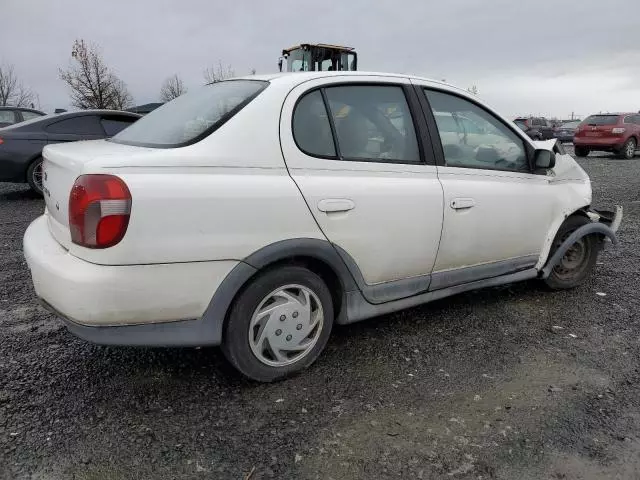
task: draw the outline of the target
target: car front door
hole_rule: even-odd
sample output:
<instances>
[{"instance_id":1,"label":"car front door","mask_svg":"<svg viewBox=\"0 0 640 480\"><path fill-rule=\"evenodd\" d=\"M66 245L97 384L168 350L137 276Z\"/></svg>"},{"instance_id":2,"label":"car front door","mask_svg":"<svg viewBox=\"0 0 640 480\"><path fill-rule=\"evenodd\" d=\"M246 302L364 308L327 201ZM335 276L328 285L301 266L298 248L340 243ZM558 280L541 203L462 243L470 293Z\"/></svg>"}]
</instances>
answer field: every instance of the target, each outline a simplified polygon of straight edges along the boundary
<instances>
[{"instance_id":1,"label":"car front door","mask_svg":"<svg viewBox=\"0 0 640 480\"><path fill-rule=\"evenodd\" d=\"M369 301L379 303L427 291L441 235L443 202L442 186L438 180L431 147L424 148L419 134L427 128L415 93L406 79L367 76L313 80L298 87L289 94L283 106L280 129L282 150L291 176L297 184L321 230L342 256Z\"/></svg>"},{"instance_id":2,"label":"car front door","mask_svg":"<svg viewBox=\"0 0 640 480\"><path fill-rule=\"evenodd\" d=\"M499 117L470 99L451 92L419 87L431 130L437 130L441 141L434 143L438 165L438 174L444 190L444 221L442 238L432 277L432 289L443 288L533 267L537 262L553 218L554 198L551 193L547 176L532 173L529 166L529 154L525 139ZM457 135L440 131L437 123L432 117L447 116L472 118L481 132L472 144L464 130L457 131Z\"/></svg>"}]
</instances>

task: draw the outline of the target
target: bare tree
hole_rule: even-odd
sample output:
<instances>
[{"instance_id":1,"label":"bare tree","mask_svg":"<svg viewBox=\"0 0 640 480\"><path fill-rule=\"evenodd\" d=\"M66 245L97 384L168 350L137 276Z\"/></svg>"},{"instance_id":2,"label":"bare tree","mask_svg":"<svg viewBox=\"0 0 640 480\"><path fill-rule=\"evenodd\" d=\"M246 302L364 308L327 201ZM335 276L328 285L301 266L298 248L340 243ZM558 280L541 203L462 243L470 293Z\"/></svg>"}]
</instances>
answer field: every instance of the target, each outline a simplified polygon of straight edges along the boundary
<instances>
[{"instance_id":1,"label":"bare tree","mask_svg":"<svg viewBox=\"0 0 640 480\"><path fill-rule=\"evenodd\" d=\"M225 67L223 66L221 61L219 61L217 66L211 66L205 69L203 74L206 84L214 83L236 76L234 71L229 64Z\"/></svg>"},{"instance_id":2,"label":"bare tree","mask_svg":"<svg viewBox=\"0 0 640 480\"><path fill-rule=\"evenodd\" d=\"M468 92L474 95L478 95L479 91L476 85L473 85L467 89Z\"/></svg>"},{"instance_id":3,"label":"bare tree","mask_svg":"<svg viewBox=\"0 0 640 480\"><path fill-rule=\"evenodd\" d=\"M6 66L0 66L0 106L11 105L21 107L34 107L34 104L38 101L37 96L34 92L27 87L25 87L15 74L13 64Z\"/></svg>"},{"instance_id":4,"label":"bare tree","mask_svg":"<svg viewBox=\"0 0 640 480\"><path fill-rule=\"evenodd\" d=\"M161 100L164 102L168 102L178 97L183 94L187 91L181 78L176 74L166 79L163 83L160 94Z\"/></svg>"},{"instance_id":5,"label":"bare tree","mask_svg":"<svg viewBox=\"0 0 640 480\"><path fill-rule=\"evenodd\" d=\"M121 80L116 78L113 83L113 107L111 108L118 110L125 110L133 105L133 98L127 88L125 83Z\"/></svg>"},{"instance_id":6,"label":"bare tree","mask_svg":"<svg viewBox=\"0 0 640 480\"><path fill-rule=\"evenodd\" d=\"M74 42L72 50L72 56L76 63L72 65L66 70L59 69L60 78L69 86L72 105L82 109L96 108L101 109L124 109L133 105L133 99L124 82L115 75L108 67L104 61L97 45L88 45L81 39Z\"/></svg>"}]
</instances>

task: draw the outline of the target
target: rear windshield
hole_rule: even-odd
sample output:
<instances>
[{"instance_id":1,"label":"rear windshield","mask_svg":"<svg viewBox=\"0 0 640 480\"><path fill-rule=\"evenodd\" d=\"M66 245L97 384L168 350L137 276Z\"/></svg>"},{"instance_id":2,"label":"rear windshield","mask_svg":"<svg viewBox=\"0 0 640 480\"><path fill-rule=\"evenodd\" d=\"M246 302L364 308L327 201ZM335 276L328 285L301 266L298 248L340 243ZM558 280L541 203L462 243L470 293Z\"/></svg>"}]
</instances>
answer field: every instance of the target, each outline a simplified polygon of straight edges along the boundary
<instances>
[{"instance_id":1,"label":"rear windshield","mask_svg":"<svg viewBox=\"0 0 640 480\"><path fill-rule=\"evenodd\" d=\"M154 110L114 136L111 141L124 144L160 148L173 148L195 143L208 135L234 115L260 93L267 86L269 82L254 80L230 80L211 84L187 93Z\"/></svg>"},{"instance_id":2,"label":"rear windshield","mask_svg":"<svg viewBox=\"0 0 640 480\"><path fill-rule=\"evenodd\" d=\"M583 122L588 125L613 125L618 123L619 115L592 115Z\"/></svg>"}]
</instances>

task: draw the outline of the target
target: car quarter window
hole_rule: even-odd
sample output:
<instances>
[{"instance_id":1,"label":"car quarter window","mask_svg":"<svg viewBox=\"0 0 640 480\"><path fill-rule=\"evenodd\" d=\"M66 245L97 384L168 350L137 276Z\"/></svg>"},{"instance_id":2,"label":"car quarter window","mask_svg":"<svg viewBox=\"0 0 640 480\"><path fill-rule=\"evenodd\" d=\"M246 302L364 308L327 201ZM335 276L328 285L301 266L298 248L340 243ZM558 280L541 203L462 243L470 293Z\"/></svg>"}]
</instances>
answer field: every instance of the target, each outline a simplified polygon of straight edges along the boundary
<instances>
[{"instance_id":1,"label":"car quarter window","mask_svg":"<svg viewBox=\"0 0 640 480\"><path fill-rule=\"evenodd\" d=\"M293 119L293 133L298 147L306 153L317 156L346 160L395 163L417 163L421 162L412 116L402 87L393 85L343 85L323 88L331 115L327 116L327 111L321 91L316 89L302 97L295 109Z\"/></svg>"},{"instance_id":2,"label":"car quarter window","mask_svg":"<svg viewBox=\"0 0 640 480\"><path fill-rule=\"evenodd\" d=\"M297 145L303 152L314 156L336 158L336 151L329 121L329 119L320 89L307 94L300 99L296 106L293 118L293 135Z\"/></svg>"},{"instance_id":3,"label":"car quarter window","mask_svg":"<svg viewBox=\"0 0 640 480\"><path fill-rule=\"evenodd\" d=\"M624 117L623 123L628 124L633 124L634 122L634 117L633 115L629 115Z\"/></svg>"},{"instance_id":4,"label":"car quarter window","mask_svg":"<svg viewBox=\"0 0 640 480\"><path fill-rule=\"evenodd\" d=\"M42 116L41 114L29 111L22 111L22 116L24 121L28 120Z\"/></svg>"},{"instance_id":5,"label":"car quarter window","mask_svg":"<svg viewBox=\"0 0 640 480\"><path fill-rule=\"evenodd\" d=\"M133 123L138 119L134 117L122 116L108 117L102 117L100 122L108 138L115 135Z\"/></svg>"},{"instance_id":6,"label":"car quarter window","mask_svg":"<svg viewBox=\"0 0 640 480\"><path fill-rule=\"evenodd\" d=\"M529 166L524 141L517 134L491 113L472 102L455 95L433 90L425 89L425 93L435 117L442 145L446 166L454 167L529 172ZM473 128L468 127L473 123Z\"/></svg>"},{"instance_id":7,"label":"car quarter window","mask_svg":"<svg viewBox=\"0 0 640 480\"><path fill-rule=\"evenodd\" d=\"M94 115L83 115L62 120L48 125L46 128L47 133L64 134L87 135L97 135L104 136L104 132L101 127L98 121L98 117Z\"/></svg>"}]
</instances>

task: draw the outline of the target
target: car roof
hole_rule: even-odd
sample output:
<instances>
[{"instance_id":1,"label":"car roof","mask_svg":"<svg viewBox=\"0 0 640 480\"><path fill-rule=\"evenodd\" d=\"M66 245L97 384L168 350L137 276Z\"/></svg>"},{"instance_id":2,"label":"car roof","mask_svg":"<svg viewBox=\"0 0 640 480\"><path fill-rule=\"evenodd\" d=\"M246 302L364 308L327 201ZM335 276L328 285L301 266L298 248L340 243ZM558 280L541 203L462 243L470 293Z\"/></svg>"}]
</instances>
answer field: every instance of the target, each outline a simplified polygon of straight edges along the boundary
<instances>
[{"instance_id":1,"label":"car roof","mask_svg":"<svg viewBox=\"0 0 640 480\"><path fill-rule=\"evenodd\" d=\"M314 79L337 77L362 77L371 76L417 80L421 82L426 82L441 87L465 93L465 95L470 95L467 91L463 89L447 83L429 78L406 74L379 72L357 71L315 71L311 72L282 72L271 74L251 75L234 78L234 80L240 79L245 80L259 80L277 83L288 83L293 87Z\"/></svg>"},{"instance_id":2,"label":"car roof","mask_svg":"<svg viewBox=\"0 0 640 480\"><path fill-rule=\"evenodd\" d=\"M637 112L608 112L604 113L600 113L594 114L589 115L589 117L598 116L613 116L632 115L637 115Z\"/></svg>"}]
</instances>

